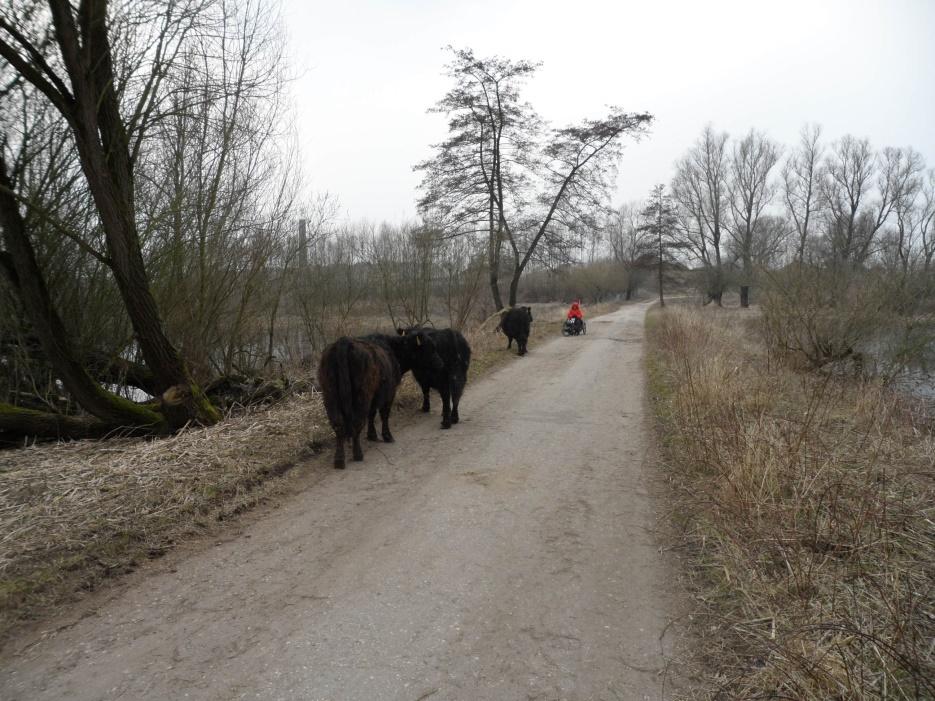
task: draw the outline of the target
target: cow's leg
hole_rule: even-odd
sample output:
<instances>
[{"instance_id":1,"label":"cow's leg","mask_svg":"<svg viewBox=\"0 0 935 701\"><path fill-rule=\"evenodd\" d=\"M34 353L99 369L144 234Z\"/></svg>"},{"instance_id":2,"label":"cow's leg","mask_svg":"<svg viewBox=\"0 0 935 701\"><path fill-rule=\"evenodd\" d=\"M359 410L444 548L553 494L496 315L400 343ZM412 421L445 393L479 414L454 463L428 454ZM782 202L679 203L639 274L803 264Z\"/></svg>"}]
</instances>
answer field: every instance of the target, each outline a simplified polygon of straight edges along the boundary
<instances>
[{"instance_id":1,"label":"cow's leg","mask_svg":"<svg viewBox=\"0 0 935 701\"><path fill-rule=\"evenodd\" d=\"M390 431L389 424L389 419L392 403L393 402L388 402L380 407L381 425L382 439L383 437L384 442L391 443L395 441Z\"/></svg>"},{"instance_id":2,"label":"cow's leg","mask_svg":"<svg viewBox=\"0 0 935 701\"><path fill-rule=\"evenodd\" d=\"M421 385L423 396L422 412L426 413L430 412L430 390L431 388L429 384Z\"/></svg>"},{"instance_id":3,"label":"cow's leg","mask_svg":"<svg viewBox=\"0 0 935 701\"><path fill-rule=\"evenodd\" d=\"M451 403L450 388L447 383L444 383L442 387L439 388L443 407L441 428L446 429L450 429L452 424L451 413Z\"/></svg>"},{"instance_id":4,"label":"cow's leg","mask_svg":"<svg viewBox=\"0 0 935 701\"><path fill-rule=\"evenodd\" d=\"M360 441L360 429L358 428L355 432L352 438L352 455L354 461L362 461L364 457Z\"/></svg>"},{"instance_id":5,"label":"cow's leg","mask_svg":"<svg viewBox=\"0 0 935 701\"><path fill-rule=\"evenodd\" d=\"M510 349L512 345L513 338L512 337L508 335L507 337L508 339L508 344L507 349Z\"/></svg>"},{"instance_id":6,"label":"cow's leg","mask_svg":"<svg viewBox=\"0 0 935 701\"><path fill-rule=\"evenodd\" d=\"M460 381L454 379L451 383L452 390L451 395L451 423L455 424L459 423L459 418L458 407L461 395L463 391L463 386Z\"/></svg>"},{"instance_id":7,"label":"cow's leg","mask_svg":"<svg viewBox=\"0 0 935 701\"><path fill-rule=\"evenodd\" d=\"M521 338L517 340L518 346L518 355L520 356L525 355L526 351L526 338Z\"/></svg>"},{"instance_id":8,"label":"cow's leg","mask_svg":"<svg viewBox=\"0 0 935 701\"><path fill-rule=\"evenodd\" d=\"M344 469L346 465L345 462L345 446L346 437L343 430L335 429L335 441L334 468L339 469Z\"/></svg>"},{"instance_id":9,"label":"cow's leg","mask_svg":"<svg viewBox=\"0 0 935 701\"><path fill-rule=\"evenodd\" d=\"M377 441L378 438L375 426L375 418L377 411L377 407L374 399L374 403L371 406L368 413L367 432L367 439L371 441Z\"/></svg>"}]
</instances>

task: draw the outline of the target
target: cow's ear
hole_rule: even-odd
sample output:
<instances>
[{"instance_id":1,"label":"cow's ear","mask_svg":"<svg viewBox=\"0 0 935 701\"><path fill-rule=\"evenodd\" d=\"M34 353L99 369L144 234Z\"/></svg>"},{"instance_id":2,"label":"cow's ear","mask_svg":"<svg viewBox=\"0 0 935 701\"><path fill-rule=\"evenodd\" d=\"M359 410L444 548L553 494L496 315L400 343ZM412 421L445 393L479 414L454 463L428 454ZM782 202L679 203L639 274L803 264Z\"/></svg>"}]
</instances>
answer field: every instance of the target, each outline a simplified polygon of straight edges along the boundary
<instances>
[{"instance_id":1,"label":"cow's ear","mask_svg":"<svg viewBox=\"0 0 935 701\"><path fill-rule=\"evenodd\" d=\"M405 329L404 329L401 327L397 327L397 331L398 335L403 336L405 335Z\"/></svg>"},{"instance_id":2,"label":"cow's ear","mask_svg":"<svg viewBox=\"0 0 935 701\"><path fill-rule=\"evenodd\" d=\"M421 347L422 341L421 335L416 335L416 345Z\"/></svg>"}]
</instances>

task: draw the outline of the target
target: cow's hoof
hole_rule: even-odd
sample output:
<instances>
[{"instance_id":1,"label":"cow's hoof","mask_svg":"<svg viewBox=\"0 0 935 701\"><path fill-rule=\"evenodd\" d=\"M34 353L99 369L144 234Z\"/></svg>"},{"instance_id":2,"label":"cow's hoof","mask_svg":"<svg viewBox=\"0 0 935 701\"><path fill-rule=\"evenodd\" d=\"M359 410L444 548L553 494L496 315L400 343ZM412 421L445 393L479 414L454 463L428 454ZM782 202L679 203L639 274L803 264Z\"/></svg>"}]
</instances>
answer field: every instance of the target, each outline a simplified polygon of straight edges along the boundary
<instances>
[{"instance_id":1,"label":"cow's hoof","mask_svg":"<svg viewBox=\"0 0 935 701\"><path fill-rule=\"evenodd\" d=\"M442 422L441 427L443 429L450 429L452 424L449 422Z\"/></svg>"},{"instance_id":2,"label":"cow's hoof","mask_svg":"<svg viewBox=\"0 0 935 701\"><path fill-rule=\"evenodd\" d=\"M361 462L364 458L363 453L358 454L360 455L355 454L354 456L353 454L353 461L357 462Z\"/></svg>"},{"instance_id":3,"label":"cow's hoof","mask_svg":"<svg viewBox=\"0 0 935 701\"><path fill-rule=\"evenodd\" d=\"M334 468L337 469L345 469L346 465L344 461L335 461L334 464Z\"/></svg>"},{"instance_id":4,"label":"cow's hoof","mask_svg":"<svg viewBox=\"0 0 935 701\"><path fill-rule=\"evenodd\" d=\"M455 424L459 423L459 417L457 414L453 413L451 417L451 424Z\"/></svg>"},{"instance_id":5,"label":"cow's hoof","mask_svg":"<svg viewBox=\"0 0 935 701\"><path fill-rule=\"evenodd\" d=\"M385 433L382 437L384 442L388 443L392 443L396 441L395 440L393 436L389 433Z\"/></svg>"},{"instance_id":6,"label":"cow's hoof","mask_svg":"<svg viewBox=\"0 0 935 701\"><path fill-rule=\"evenodd\" d=\"M369 432L367 435L367 439L370 441L375 442L379 440L378 436L377 435L375 431L374 433L370 434Z\"/></svg>"},{"instance_id":7,"label":"cow's hoof","mask_svg":"<svg viewBox=\"0 0 935 701\"><path fill-rule=\"evenodd\" d=\"M421 409L422 412L425 413L429 413L430 411L430 407L427 405L423 405Z\"/></svg>"}]
</instances>

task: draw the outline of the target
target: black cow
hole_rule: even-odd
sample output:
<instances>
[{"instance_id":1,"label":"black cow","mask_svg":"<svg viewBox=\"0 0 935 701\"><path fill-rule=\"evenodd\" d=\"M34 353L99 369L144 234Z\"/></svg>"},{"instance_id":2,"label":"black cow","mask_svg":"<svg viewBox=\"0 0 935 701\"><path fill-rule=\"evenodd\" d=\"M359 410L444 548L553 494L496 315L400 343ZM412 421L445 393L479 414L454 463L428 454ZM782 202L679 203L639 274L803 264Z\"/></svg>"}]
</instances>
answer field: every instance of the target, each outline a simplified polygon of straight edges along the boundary
<instances>
[{"instance_id":1,"label":"black cow","mask_svg":"<svg viewBox=\"0 0 935 701\"><path fill-rule=\"evenodd\" d=\"M436 345L430 333L424 329L414 329L412 334L405 335L381 334L371 334L360 338L370 342L381 344L393 354L399 364L401 376L411 370L415 374L424 374L439 370L444 364L437 351Z\"/></svg>"},{"instance_id":2,"label":"black cow","mask_svg":"<svg viewBox=\"0 0 935 701\"><path fill-rule=\"evenodd\" d=\"M344 444L349 438L352 442L354 461L364 459L359 437L366 419L368 440L378 440L374 422L376 414L380 412L382 437L385 442L394 442L388 423L393 400L403 372L416 365L441 366L441 361L435 352L433 342L425 334L404 338L387 335L374 335L362 338L341 337L325 349L319 362L318 376L327 415L336 437L334 464L336 468L345 468Z\"/></svg>"},{"instance_id":3,"label":"black cow","mask_svg":"<svg viewBox=\"0 0 935 701\"><path fill-rule=\"evenodd\" d=\"M516 339L518 348L518 355L521 356L527 352L527 343L530 331L530 325L533 319L530 306L521 306L512 308L502 313L500 324L498 328L505 334L508 339L508 349L510 348L513 340Z\"/></svg>"},{"instance_id":4,"label":"black cow","mask_svg":"<svg viewBox=\"0 0 935 701\"><path fill-rule=\"evenodd\" d=\"M408 329L398 329L399 335L408 335L424 333L430 337L443 364L440 369L413 368L413 374L423 392L422 412L430 412L430 389L435 388L442 398L442 428L446 429L459 422L459 402L466 384L471 354L470 346L462 334L454 329L429 329L418 327L412 327Z\"/></svg>"}]
</instances>

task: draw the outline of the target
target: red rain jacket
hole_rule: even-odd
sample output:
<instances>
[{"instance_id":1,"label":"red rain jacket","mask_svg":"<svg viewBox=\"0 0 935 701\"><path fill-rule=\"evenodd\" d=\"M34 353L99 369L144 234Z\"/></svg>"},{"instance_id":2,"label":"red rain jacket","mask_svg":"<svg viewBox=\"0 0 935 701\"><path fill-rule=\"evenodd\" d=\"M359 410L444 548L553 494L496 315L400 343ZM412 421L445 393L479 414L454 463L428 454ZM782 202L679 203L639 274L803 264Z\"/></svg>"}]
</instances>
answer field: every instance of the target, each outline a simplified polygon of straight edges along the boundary
<instances>
[{"instance_id":1,"label":"red rain jacket","mask_svg":"<svg viewBox=\"0 0 935 701\"><path fill-rule=\"evenodd\" d=\"M567 314L568 319L574 318L578 318L583 320L583 314L578 303L572 303L571 307Z\"/></svg>"}]
</instances>

